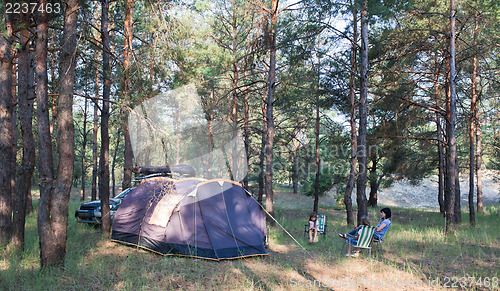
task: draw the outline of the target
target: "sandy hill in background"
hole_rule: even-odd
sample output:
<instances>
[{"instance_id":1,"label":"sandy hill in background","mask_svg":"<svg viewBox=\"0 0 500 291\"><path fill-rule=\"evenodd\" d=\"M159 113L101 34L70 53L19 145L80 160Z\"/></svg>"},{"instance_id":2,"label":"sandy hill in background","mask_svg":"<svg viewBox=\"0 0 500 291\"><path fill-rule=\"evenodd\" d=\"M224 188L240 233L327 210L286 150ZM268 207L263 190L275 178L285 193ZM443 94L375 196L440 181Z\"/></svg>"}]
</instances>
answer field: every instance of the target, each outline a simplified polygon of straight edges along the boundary
<instances>
[{"instance_id":1,"label":"sandy hill in background","mask_svg":"<svg viewBox=\"0 0 500 291\"><path fill-rule=\"evenodd\" d=\"M378 203L389 206L397 206L409 208L439 209L437 197L438 189L438 183L437 176L432 176L422 180L418 185L411 185L408 181L404 180L395 182L391 187L380 189L378 196ZM483 201L485 205L495 204L500 202L500 182L499 171L483 171ZM468 175L460 175L461 201L462 207L467 207L468 200L469 186ZM476 202L476 193L474 193L474 199Z\"/></svg>"},{"instance_id":2,"label":"sandy hill in background","mask_svg":"<svg viewBox=\"0 0 500 291\"><path fill-rule=\"evenodd\" d=\"M378 194L378 205L395 206L407 208L432 209L439 209L438 199L437 201L438 185L437 176L432 176L422 180L418 185L412 185L409 181L405 180L395 182L391 187L385 188L380 188ZM496 204L500 202L500 171L492 171L483 171L483 199L484 205ZM313 202L313 197L308 197L299 193L275 191L276 198L275 205L281 208L290 209L295 209L312 208ZM461 192L461 204L463 208L468 208L468 189L469 185L467 176L462 175L460 180ZM330 207L336 205L336 189L332 189L331 191L319 199L320 207ZM354 206L356 203L356 189L354 189L352 199ZM367 199L369 194L369 188L367 188ZM473 198L476 202L476 193Z\"/></svg>"}]
</instances>

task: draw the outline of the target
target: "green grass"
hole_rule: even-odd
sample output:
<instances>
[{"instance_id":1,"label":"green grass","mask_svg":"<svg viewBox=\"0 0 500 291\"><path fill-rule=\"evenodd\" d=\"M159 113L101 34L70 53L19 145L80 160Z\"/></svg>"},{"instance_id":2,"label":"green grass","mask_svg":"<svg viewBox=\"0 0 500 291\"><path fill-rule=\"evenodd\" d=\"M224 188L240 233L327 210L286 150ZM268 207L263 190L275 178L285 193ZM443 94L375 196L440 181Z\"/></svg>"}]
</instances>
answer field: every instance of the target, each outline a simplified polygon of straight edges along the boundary
<instances>
[{"instance_id":1,"label":"green grass","mask_svg":"<svg viewBox=\"0 0 500 291\"><path fill-rule=\"evenodd\" d=\"M218 262L197 259L159 256L148 252L110 242L100 234L100 230L83 224L76 223L73 214L80 201L71 199L66 262L64 268L51 268L40 270L38 240L36 225L36 215L29 216L27 222L25 252L18 254L8 247L0 251L0 290L170 290L174 289L201 290L223 289L242 290L289 290L292 278L314 281L322 276L341 278L350 272L376 276L406 276L423 280L448 277L479 277L500 278L500 234L499 230L500 218L498 206L489 206L483 214L477 214L477 227L471 228L468 224L468 213L463 213L463 223L457 226L456 236L444 236L444 221L442 215L434 211L393 208L393 225L387 235L384 247L386 251L383 257L369 259L364 255L358 259L346 258L340 251L343 243L336 233L351 230L345 223L345 212L329 207L321 208L321 214L325 213L328 217L328 234L320 237L318 243L310 245L303 231L310 210L277 208L275 218L305 249L297 245L289 235L278 226L269 228L269 256ZM376 224L377 209L370 209L372 224ZM357 265L364 268L357 271L351 269Z\"/></svg>"}]
</instances>

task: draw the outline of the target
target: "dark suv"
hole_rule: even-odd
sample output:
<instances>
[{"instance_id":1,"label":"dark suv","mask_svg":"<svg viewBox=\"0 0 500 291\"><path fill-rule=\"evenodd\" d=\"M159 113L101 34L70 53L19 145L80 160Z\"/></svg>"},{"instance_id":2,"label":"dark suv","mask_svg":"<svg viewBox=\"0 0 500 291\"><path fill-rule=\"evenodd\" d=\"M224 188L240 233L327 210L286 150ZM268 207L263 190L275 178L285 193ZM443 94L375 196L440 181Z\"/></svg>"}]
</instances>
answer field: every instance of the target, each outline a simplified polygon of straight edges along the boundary
<instances>
[{"instance_id":1,"label":"dark suv","mask_svg":"<svg viewBox=\"0 0 500 291\"><path fill-rule=\"evenodd\" d=\"M133 181L136 184L148 179L159 177L181 178L186 177L194 177L196 172L195 168L189 165L171 165L173 166L151 167L137 167L133 169L136 175ZM75 216L78 222L93 224L101 224L102 213L101 212L101 200L96 200L94 201L82 203L75 212ZM126 197L135 187L132 187L125 190L109 201L110 213L111 220L113 220L116 211L121 203L122 199Z\"/></svg>"},{"instance_id":2,"label":"dark suv","mask_svg":"<svg viewBox=\"0 0 500 291\"><path fill-rule=\"evenodd\" d=\"M102 216L101 209L101 202L102 201L98 200L82 203L79 207L75 212L75 216L78 222L93 224L100 224ZM123 191L115 197L110 199L109 204L110 202L110 209L111 221L114 217L114 215L120 204L123 198L124 198L136 187L132 187L127 189Z\"/></svg>"}]
</instances>

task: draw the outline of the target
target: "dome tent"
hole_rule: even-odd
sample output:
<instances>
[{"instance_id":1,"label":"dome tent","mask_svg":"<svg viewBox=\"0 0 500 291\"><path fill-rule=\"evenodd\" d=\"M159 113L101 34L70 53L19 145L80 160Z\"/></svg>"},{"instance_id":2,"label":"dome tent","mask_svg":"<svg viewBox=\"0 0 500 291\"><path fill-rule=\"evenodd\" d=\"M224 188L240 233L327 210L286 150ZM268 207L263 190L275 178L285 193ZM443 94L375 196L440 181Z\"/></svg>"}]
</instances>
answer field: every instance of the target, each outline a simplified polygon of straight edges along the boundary
<instances>
[{"instance_id":1,"label":"dome tent","mask_svg":"<svg viewBox=\"0 0 500 291\"><path fill-rule=\"evenodd\" d=\"M266 233L265 216L259 204L243 189L239 183L227 180L205 180L194 178L183 179L177 181L167 178L155 178L144 181L125 198L116 213L113 223L112 240L117 242L137 246L164 255L176 255L196 257L216 260L229 259L267 254L264 246Z\"/></svg>"}]
</instances>

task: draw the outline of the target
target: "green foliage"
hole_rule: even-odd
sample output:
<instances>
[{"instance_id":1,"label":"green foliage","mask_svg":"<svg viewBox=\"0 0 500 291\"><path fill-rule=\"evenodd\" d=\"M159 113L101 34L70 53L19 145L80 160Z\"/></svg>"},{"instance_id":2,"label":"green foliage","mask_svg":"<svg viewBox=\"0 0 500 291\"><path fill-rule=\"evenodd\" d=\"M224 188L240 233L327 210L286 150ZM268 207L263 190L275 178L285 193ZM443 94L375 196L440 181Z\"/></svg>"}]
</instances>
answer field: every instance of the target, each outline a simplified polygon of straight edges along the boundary
<instances>
[{"instance_id":1,"label":"green foliage","mask_svg":"<svg viewBox=\"0 0 500 291\"><path fill-rule=\"evenodd\" d=\"M320 170L318 192L321 197L335 186L341 189L346 179L346 174L341 167L337 164L332 166L331 168L324 168ZM304 195L309 196L315 196L315 189L316 175L312 174L302 181L301 191Z\"/></svg>"},{"instance_id":2,"label":"green foliage","mask_svg":"<svg viewBox=\"0 0 500 291\"><path fill-rule=\"evenodd\" d=\"M334 179L328 172L328 171L324 169L320 171L319 183L318 188L318 192L320 196L322 195L331 189L335 183ZM303 181L302 190L301 190L304 195L309 196L314 196L315 194L315 190L316 176L311 174L308 178Z\"/></svg>"},{"instance_id":3,"label":"green foliage","mask_svg":"<svg viewBox=\"0 0 500 291\"><path fill-rule=\"evenodd\" d=\"M490 159L488 167L492 169L499 170L500 170L500 137L495 137L493 138L492 147L492 152L491 159Z\"/></svg>"}]
</instances>

